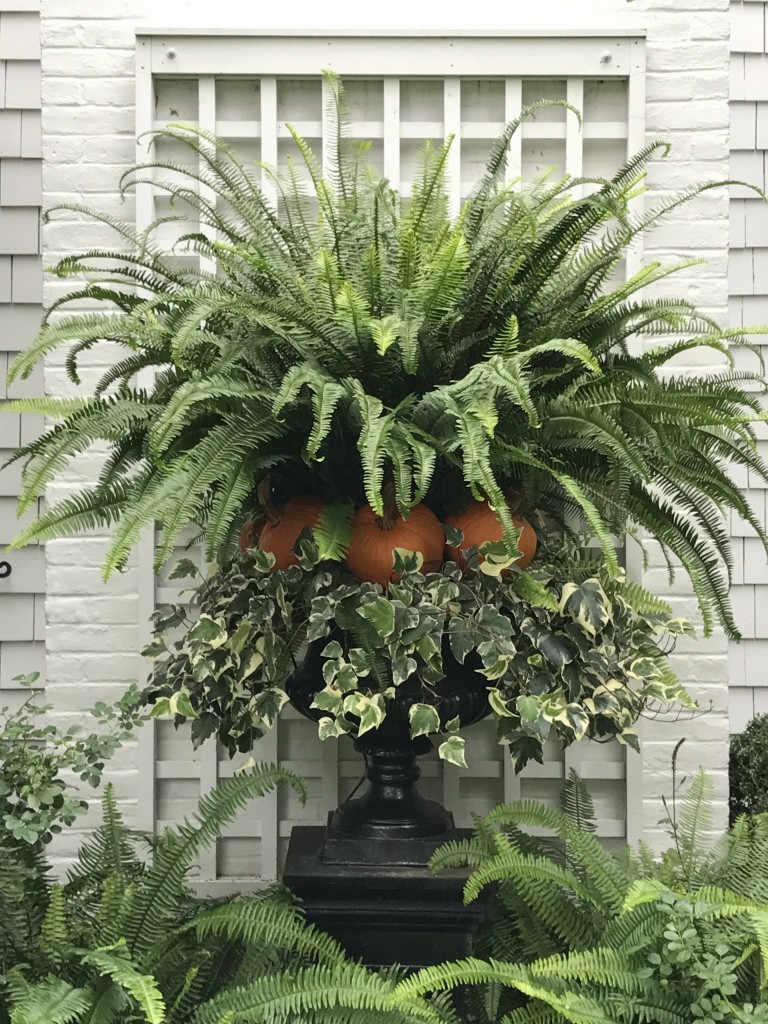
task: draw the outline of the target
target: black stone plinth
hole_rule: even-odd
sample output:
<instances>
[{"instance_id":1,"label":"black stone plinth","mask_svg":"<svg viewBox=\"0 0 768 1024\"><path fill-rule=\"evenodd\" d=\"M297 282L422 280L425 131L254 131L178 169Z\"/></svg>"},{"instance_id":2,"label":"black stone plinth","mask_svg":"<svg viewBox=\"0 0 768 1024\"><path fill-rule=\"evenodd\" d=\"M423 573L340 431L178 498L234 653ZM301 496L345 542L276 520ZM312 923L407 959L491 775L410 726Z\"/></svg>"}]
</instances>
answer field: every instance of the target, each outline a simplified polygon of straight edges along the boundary
<instances>
[{"instance_id":1,"label":"black stone plinth","mask_svg":"<svg viewBox=\"0 0 768 1024\"><path fill-rule=\"evenodd\" d=\"M468 907L463 904L463 890L469 871L455 868L434 875L424 863L409 863L428 851L404 849L410 840L391 840L403 846L388 853L400 863L332 863L323 855L328 832L322 827L296 826L292 832L284 874L284 882L301 899L309 921L338 940L353 958L361 960L370 967L382 967L397 963L410 968L419 968L466 956L471 953L475 933L483 918L484 910L478 900ZM469 830L456 830L442 837L442 843L472 835ZM382 862L386 853L380 840L367 840L379 850Z\"/></svg>"}]
</instances>

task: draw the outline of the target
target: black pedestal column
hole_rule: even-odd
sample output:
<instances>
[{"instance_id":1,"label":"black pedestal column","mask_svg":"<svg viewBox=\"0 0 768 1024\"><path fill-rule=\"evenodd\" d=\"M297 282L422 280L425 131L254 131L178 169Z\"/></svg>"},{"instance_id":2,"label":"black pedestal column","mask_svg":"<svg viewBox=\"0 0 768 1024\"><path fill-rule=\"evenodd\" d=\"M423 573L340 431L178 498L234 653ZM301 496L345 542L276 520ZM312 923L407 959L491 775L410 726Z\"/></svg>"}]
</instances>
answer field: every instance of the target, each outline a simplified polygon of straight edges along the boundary
<instances>
[{"instance_id":1,"label":"black pedestal column","mask_svg":"<svg viewBox=\"0 0 768 1024\"><path fill-rule=\"evenodd\" d=\"M484 912L477 902L465 907L462 892L469 872L460 868L434 874L426 867L431 856L443 843L469 835L468 831L455 829L453 815L439 804L421 797L415 785L421 773L416 758L431 751L432 743L427 737L410 738L408 712L412 703L425 699L419 685L409 682L399 687L397 697L391 700L382 726L359 737L354 744L366 759L368 789L361 797L347 801L329 815L328 827L293 827L283 880L301 898L309 920L339 940L352 956L374 967L397 963L416 968L468 955ZM455 672L429 694L444 723L456 717L466 726L488 714L486 678L454 662ZM312 650L286 687L292 702L303 714L316 719L322 714L310 706L315 694L323 685L317 652Z\"/></svg>"}]
</instances>

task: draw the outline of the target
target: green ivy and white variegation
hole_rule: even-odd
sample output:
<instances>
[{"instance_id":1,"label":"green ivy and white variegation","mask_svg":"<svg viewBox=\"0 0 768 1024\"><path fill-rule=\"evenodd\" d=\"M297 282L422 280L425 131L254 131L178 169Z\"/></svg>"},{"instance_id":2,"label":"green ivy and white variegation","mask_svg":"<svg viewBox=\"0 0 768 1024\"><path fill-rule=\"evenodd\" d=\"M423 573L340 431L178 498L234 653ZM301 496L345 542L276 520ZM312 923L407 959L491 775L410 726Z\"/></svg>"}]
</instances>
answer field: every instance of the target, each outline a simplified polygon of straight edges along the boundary
<instances>
[{"instance_id":1,"label":"green ivy and white variegation","mask_svg":"<svg viewBox=\"0 0 768 1024\"><path fill-rule=\"evenodd\" d=\"M255 741L272 727L287 698L283 688L310 643L322 645L324 687L316 694L315 707L324 713L318 725L321 740L342 735L358 736L381 725L398 686L416 679L424 696L410 710L411 737L443 732L438 752L444 759L464 765L464 743L457 720L442 724L434 706L444 677L444 637L459 664L472 664L487 679L490 705L497 722L499 741L507 746L518 771L531 759L541 761L543 744L552 735L563 747L586 737L617 740L637 748L636 721L647 705L691 704L661 649L670 637L693 633L688 622L673 617L670 607L626 579L607 570L600 555L568 546L528 571L462 573L457 564L447 561L440 572L421 574L419 557L403 552L395 556L400 579L384 593L376 584L360 583L334 563L319 563L316 542L308 537L300 539L301 565L271 572L272 556L255 550L203 581L194 593L194 610L181 604L156 612L153 640L143 652L155 661L144 699L155 704L155 715L173 715L177 724L190 719L195 744L215 734L231 753L250 752ZM197 574L195 563L185 559L175 570L176 577ZM180 639L168 638L181 627Z\"/></svg>"}]
</instances>

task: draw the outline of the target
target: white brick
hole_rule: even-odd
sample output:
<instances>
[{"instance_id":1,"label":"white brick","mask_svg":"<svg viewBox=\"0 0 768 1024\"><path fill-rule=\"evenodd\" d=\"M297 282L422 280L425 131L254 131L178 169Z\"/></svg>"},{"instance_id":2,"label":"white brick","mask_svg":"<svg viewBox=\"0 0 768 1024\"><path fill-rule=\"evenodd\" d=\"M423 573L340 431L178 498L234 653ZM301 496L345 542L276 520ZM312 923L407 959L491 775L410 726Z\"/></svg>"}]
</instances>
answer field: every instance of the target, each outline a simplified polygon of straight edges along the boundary
<instances>
[{"instance_id":1,"label":"white brick","mask_svg":"<svg viewBox=\"0 0 768 1024\"><path fill-rule=\"evenodd\" d=\"M0 208L0 254L33 254L39 252L39 213L36 208L21 208L7 209Z\"/></svg>"},{"instance_id":2,"label":"white brick","mask_svg":"<svg viewBox=\"0 0 768 1024\"><path fill-rule=\"evenodd\" d=\"M42 168L40 160L6 158L0 161L0 205L5 207L16 206L25 207L42 205Z\"/></svg>"},{"instance_id":3,"label":"white brick","mask_svg":"<svg viewBox=\"0 0 768 1024\"><path fill-rule=\"evenodd\" d=\"M5 106L9 108L32 109L40 109L40 86L41 76L40 65L38 61L8 61L6 71Z\"/></svg>"},{"instance_id":4,"label":"white brick","mask_svg":"<svg viewBox=\"0 0 768 1024\"><path fill-rule=\"evenodd\" d=\"M40 22L38 13L28 12L3 12L0 16L0 58L10 61L19 60L39 60L41 55L40 38Z\"/></svg>"}]
</instances>

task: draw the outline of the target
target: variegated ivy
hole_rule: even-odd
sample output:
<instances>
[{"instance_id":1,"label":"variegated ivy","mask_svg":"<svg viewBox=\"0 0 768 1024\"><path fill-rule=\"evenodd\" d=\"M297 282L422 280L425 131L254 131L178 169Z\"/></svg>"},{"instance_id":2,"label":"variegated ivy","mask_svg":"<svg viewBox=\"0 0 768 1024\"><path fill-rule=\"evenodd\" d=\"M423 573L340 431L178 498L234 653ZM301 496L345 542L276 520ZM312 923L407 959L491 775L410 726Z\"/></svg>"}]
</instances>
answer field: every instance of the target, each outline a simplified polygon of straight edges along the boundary
<instances>
[{"instance_id":1,"label":"variegated ivy","mask_svg":"<svg viewBox=\"0 0 768 1024\"><path fill-rule=\"evenodd\" d=\"M637 748L636 720L650 702L691 704L659 645L663 638L693 632L687 621L673 618L669 607L622 576L612 577L596 557L564 547L529 571L463 573L450 561L438 573L421 574L418 557L404 552L397 555L400 580L385 592L375 584L357 582L336 563L320 563L313 540L300 539L301 565L270 572L271 555L252 551L255 560L237 560L201 584L193 595L193 611L181 605L158 611L154 618L155 638L143 652L155 661L144 697L158 715L174 714L176 725L189 719L195 745L215 734L231 754L248 751L273 723L287 698L283 686L310 643L321 644L324 687L316 694L315 707L323 712L319 737L358 736L381 725L387 713L388 700L406 680L420 682L424 697L409 711L412 737L444 732L438 751L443 758L464 766L464 745L456 720L442 724L434 706L443 676L444 637L455 660L475 666L488 680L489 702L497 722L499 742L508 746L518 771L531 759L541 761L543 744L552 735L565 747L585 737L612 738ZM175 576L192 575L198 570L187 560L176 567ZM182 627L181 639L169 639L169 631Z\"/></svg>"}]
</instances>

